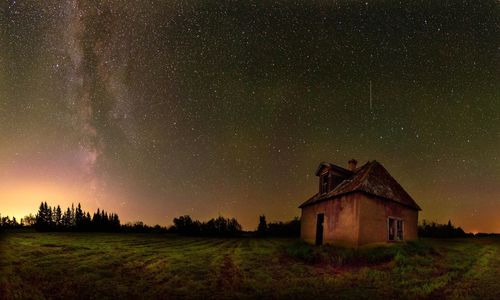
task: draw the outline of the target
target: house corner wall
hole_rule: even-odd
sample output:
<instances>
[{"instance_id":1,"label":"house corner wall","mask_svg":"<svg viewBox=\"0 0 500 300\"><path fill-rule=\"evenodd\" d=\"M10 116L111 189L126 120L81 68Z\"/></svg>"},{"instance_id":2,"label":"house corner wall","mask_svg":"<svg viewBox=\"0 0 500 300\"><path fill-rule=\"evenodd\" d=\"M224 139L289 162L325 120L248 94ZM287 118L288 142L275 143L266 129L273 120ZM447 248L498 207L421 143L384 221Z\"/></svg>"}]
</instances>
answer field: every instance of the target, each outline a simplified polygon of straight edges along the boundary
<instances>
[{"instance_id":1,"label":"house corner wall","mask_svg":"<svg viewBox=\"0 0 500 300\"><path fill-rule=\"evenodd\" d=\"M331 199L312 205L302 208L301 223L301 239L314 244L316 236L316 225L317 215L323 213L325 217L324 222L323 240L325 244L331 244L355 247L358 245L359 230L359 206L356 194L348 194L335 199Z\"/></svg>"},{"instance_id":2,"label":"house corner wall","mask_svg":"<svg viewBox=\"0 0 500 300\"><path fill-rule=\"evenodd\" d=\"M362 194L358 200L359 210L359 228L358 245L362 245L374 243L388 243L387 228L387 219L390 217L401 218L404 222L404 227L403 236L404 240L412 240L417 239L418 215L418 211L415 210L395 202L382 199L364 194Z\"/></svg>"}]
</instances>

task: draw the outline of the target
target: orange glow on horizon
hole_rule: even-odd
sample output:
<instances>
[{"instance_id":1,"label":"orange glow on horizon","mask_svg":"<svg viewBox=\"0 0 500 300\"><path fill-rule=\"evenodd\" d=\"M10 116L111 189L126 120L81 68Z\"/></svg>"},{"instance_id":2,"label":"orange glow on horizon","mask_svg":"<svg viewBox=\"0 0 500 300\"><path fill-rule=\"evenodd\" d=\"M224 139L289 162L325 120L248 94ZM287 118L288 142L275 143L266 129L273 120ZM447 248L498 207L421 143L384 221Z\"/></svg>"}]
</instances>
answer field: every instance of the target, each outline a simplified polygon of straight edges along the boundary
<instances>
[{"instance_id":1,"label":"orange glow on horizon","mask_svg":"<svg viewBox=\"0 0 500 300\"><path fill-rule=\"evenodd\" d=\"M83 205L87 204L85 194L83 194L81 189L62 184L50 182L33 182L27 183L13 182L7 183L5 182L0 185L0 213L4 216L16 217L18 220L23 217L30 214L35 214L41 201L46 201L51 205L60 205L63 209L79 202Z\"/></svg>"}]
</instances>

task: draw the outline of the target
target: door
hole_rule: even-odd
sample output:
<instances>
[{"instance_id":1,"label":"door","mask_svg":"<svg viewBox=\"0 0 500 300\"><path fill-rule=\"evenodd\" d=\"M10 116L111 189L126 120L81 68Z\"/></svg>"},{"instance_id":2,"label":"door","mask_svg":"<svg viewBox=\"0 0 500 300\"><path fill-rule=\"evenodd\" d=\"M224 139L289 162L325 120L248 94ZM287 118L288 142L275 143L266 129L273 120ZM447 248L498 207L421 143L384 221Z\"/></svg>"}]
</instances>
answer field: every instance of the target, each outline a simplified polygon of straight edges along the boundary
<instances>
[{"instance_id":1,"label":"door","mask_svg":"<svg viewBox=\"0 0 500 300\"><path fill-rule=\"evenodd\" d=\"M324 214L318 214L317 217L316 236L316 245L322 245L323 243L323 228L324 218Z\"/></svg>"}]
</instances>

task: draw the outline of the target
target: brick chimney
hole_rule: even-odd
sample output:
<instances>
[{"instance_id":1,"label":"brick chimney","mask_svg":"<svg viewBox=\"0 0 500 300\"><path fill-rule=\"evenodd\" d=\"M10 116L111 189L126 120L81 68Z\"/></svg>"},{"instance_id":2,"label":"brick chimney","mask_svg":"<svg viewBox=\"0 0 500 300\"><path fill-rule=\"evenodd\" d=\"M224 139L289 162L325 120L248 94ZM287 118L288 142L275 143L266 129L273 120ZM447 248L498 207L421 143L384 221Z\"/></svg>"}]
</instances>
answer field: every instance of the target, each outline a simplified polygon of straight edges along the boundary
<instances>
[{"instance_id":1,"label":"brick chimney","mask_svg":"<svg viewBox=\"0 0 500 300\"><path fill-rule=\"evenodd\" d=\"M348 161L348 170L352 171L354 172L356 168L357 164L357 160L353 159L352 159Z\"/></svg>"}]
</instances>

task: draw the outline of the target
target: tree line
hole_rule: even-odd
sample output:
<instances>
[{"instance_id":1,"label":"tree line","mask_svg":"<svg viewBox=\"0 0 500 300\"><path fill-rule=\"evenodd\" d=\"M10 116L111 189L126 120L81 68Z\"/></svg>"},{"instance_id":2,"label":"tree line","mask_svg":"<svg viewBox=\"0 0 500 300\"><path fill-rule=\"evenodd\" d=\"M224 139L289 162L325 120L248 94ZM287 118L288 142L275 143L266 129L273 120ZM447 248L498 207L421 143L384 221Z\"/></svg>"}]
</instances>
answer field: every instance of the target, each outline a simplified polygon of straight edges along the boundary
<instances>
[{"instance_id":1,"label":"tree line","mask_svg":"<svg viewBox=\"0 0 500 300\"><path fill-rule=\"evenodd\" d=\"M225 218L221 216L213 218L208 221L204 222L197 220L193 220L189 215L185 215L173 219L174 224L170 229L170 231L184 235L201 236L239 236L242 232L242 227L235 218Z\"/></svg>"},{"instance_id":2,"label":"tree line","mask_svg":"<svg viewBox=\"0 0 500 300\"><path fill-rule=\"evenodd\" d=\"M211 236L235 236L242 233L242 227L235 218L225 218L221 216L217 218L213 218L205 222L194 220L188 215L178 217L173 220L173 225L167 228L159 225L151 226L147 225L140 221L132 223L121 224L118 214L114 213L109 213L98 208L93 214L83 210L79 202L76 207L73 204L65 210L61 209L60 205L51 207L47 202L41 202L35 217L31 214L23 218L19 224L16 218L0 217L0 229L27 228L25 227L33 228L39 231L52 231L119 232L126 232L163 233L170 232L184 235Z\"/></svg>"},{"instance_id":3,"label":"tree line","mask_svg":"<svg viewBox=\"0 0 500 300\"><path fill-rule=\"evenodd\" d=\"M235 218L226 218L222 216L205 221L194 220L188 215L180 216L173 219L173 226L167 227L158 225L152 226L147 225L140 221L121 224L118 214L114 213L109 213L98 208L97 211L92 214L83 210L79 202L76 206L72 205L64 210L58 205L53 207L49 206L47 202L41 202L38 211L35 216L31 214L23 218L18 222L15 217L12 218L0 216L0 229L12 229L17 228L30 227L40 231L92 231L115 232L174 233L191 236L240 236L243 232L242 227ZM286 237L300 237L300 220L297 216L293 220L286 222L275 222L267 223L265 215L263 215L259 217L259 224L255 235L261 237L267 236Z\"/></svg>"},{"instance_id":4,"label":"tree line","mask_svg":"<svg viewBox=\"0 0 500 300\"><path fill-rule=\"evenodd\" d=\"M98 209L91 216L90 212L85 212L81 207L79 202L75 209L74 205L64 211L62 210L60 206L54 207L49 206L46 202L42 202L40 205L33 224L34 228L41 231L118 231L121 226L119 216L113 212L109 214L103 210Z\"/></svg>"},{"instance_id":5,"label":"tree line","mask_svg":"<svg viewBox=\"0 0 500 300\"><path fill-rule=\"evenodd\" d=\"M447 224L441 224L434 222L429 222L425 220L418 226L418 237L445 238L458 238L462 237L473 236L473 234L469 233L465 233L461 227L455 227L452 223L450 219Z\"/></svg>"},{"instance_id":6,"label":"tree line","mask_svg":"<svg viewBox=\"0 0 500 300\"><path fill-rule=\"evenodd\" d=\"M117 232L174 233L192 236L238 236L243 233L242 228L236 218L226 218L221 216L205 221L194 220L188 215L180 216L173 219L173 226L167 227L158 225L150 226L140 222L121 224L119 216L115 213L109 213L99 208L92 214L83 210L79 202L76 207L72 205L63 211L59 205L52 207L42 201L35 216L31 214L18 221L15 217L4 216L0 215L0 229L14 229L30 227L40 231L100 231ZM289 222L267 222L265 215L261 215L255 234L260 237L300 237L300 220L297 216ZM436 238L456 238L474 236L472 233L465 233L461 227L455 227L450 220L447 224L441 224L424 220L418 227L418 236ZM475 236L497 236L499 234L489 234L479 233Z\"/></svg>"},{"instance_id":7,"label":"tree line","mask_svg":"<svg viewBox=\"0 0 500 300\"><path fill-rule=\"evenodd\" d=\"M259 218L259 222L256 234L261 237L269 236L280 237L300 237L300 218L296 217L290 221L286 222L280 222L282 221L267 223L265 215L261 215Z\"/></svg>"},{"instance_id":8,"label":"tree line","mask_svg":"<svg viewBox=\"0 0 500 300\"><path fill-rule=\"evenodd\" d=\"M0 215L0 228L11 229L22 228L24 225L23 218L19 223L15 217L12 218L12 219L8 216L2 217L1 213Z\"/></svg>"}]
</instances>

